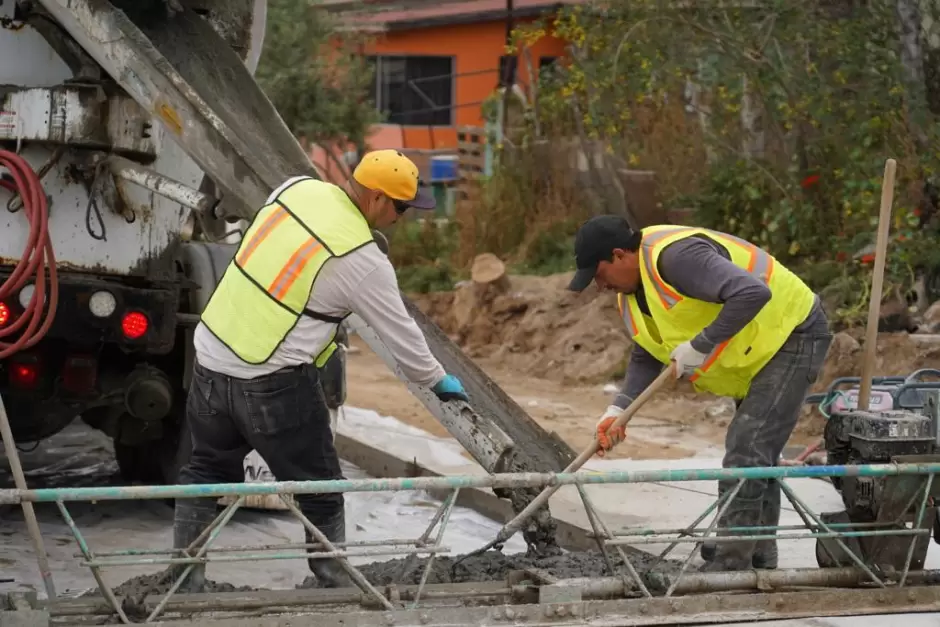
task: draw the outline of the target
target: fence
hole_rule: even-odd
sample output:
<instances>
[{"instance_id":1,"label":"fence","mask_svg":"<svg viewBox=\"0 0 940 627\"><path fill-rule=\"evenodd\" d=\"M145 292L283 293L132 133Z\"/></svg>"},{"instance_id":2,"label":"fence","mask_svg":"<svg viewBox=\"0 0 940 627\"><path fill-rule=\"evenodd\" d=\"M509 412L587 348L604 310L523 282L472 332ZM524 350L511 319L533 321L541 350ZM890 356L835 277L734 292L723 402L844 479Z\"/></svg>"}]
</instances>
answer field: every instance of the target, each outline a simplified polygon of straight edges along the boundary
<instances>
[{"instance_id":1,"label":"fence","mask_svg":"<svg viewBox=\"0 0 940 627\"><path fill-rule=\"evenodd\" d=\"M167 611L218 611L256 607L347 603L391 612L419 610L426 607L484 597L505 603L531 601L531 582L492 582L471 587L431 585L427 581L435 557L449 551L441 542L460 489L542 487L573 484L579 492L595 539L611 576L572 583L530 573L542 587L536 601L543 603L631 597L637 600L730 590L748 590L769 586L866 586L894 590L929 580L919 553L925 553L932 523L928 508L933 507L934 477L940 470L940 463L899 463L882 465L553 473L520 473L495 475L206 485L24 489L0 489L0 504L55 503L78 545L82 562L93 574L107 604L49 605L51 613L109 613L128 625L132 618L102 579L101 570L112 566L185 564L336 557L359 588L264 597L249 602L243 597L174 602L173 597L192 565L151 608L144 600L144 622L152 622ZM169 549L133 549L98 553L86 541L67 505L79 501L221 497L235 497L186 552ZM450 491L426 529L418 538L332 544L293 503L290 495L404 490ZM600 516L585 489L585 485L702 481L732 480L737 482L684 529L638 529L613 531ZM688 573L691 553L676 572L660 572L656 569L679 544L709 539L717 542L776 537L780 541L817 539L835 568L735 573ZM828 523L791 489L785 479L832 477L885 480L881 512L892 512L886 519L863 523ZM312 533L315 543L210 549L248 495L279 495L293 515ZM714 536L717 521L746 480L775 479L805 524L801 527L777 526L726 530L731 535ZM418 586L392 586L380 591L348 559L357 556L407 555L409 564L420 554L430 555ZM653 563L639 572L624 546L669 542ZM705 528L699 527L710 514L718 514ZM385 621L379 611L376 624L397 624ZM465 614L482 611L464 607ZM621 559L615 564L611 551ZM858 541L867 540L867 550Z\"/></svg>"}]
</instances>

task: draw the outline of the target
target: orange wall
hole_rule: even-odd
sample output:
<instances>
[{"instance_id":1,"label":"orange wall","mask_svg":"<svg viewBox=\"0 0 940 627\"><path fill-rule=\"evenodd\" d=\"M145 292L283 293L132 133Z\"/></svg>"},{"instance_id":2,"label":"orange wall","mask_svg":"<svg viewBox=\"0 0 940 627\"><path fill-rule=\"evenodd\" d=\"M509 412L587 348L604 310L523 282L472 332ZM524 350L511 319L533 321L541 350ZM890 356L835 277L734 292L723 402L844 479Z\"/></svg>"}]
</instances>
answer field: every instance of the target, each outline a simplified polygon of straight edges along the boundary
<instances>
[{"instance_id":1,"label":"orange wall","mask_svg":"<svg viewBox=\"0 0 940 627\"><path fill-rule=\"evenodd\" d=\"M392 31L379 35L366 50L367 54L408 55L451 55L455 57L455 126L482 126L481 102L494 92L498 83L499 58L505 51L505 21L492 21L472 24L450 25L403 31ZM455 148L457 141L455 127L404 126L402 130L404 148ZM533 69L537 72L539 58L543 56L563 56L564 42L552 36L546 36L530 47ZM520 57L516 77L518 82L528 85L529 77L525 61ZM525 21L519 19L517 26Z\"/></svg>"}]
</instances>

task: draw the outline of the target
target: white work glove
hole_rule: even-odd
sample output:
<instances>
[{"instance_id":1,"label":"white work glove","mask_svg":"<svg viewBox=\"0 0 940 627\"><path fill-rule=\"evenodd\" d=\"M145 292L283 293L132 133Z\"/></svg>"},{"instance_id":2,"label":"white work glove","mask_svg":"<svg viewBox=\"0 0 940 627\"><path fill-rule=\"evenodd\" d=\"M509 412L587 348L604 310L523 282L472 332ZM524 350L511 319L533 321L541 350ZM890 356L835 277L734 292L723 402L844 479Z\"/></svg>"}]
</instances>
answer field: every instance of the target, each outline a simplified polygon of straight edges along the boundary
<instances>
[{"instance_id":1,"label":"white work glove","mask_svg":"<svg viewBox=\"0 0 940 627\"><path fill-rule=\"evenodd\" d=\"M598 440L598 448L596 452L598 456L603 457L606 451L608 451L625 439L625 426L621 426L616 429L611 429L614 422L624 410L614 405L610 405L598 421L596 425L596 436Z\"/></svg>"},{"instance_id":2,"label":"white work glove","mask_svg":"<svg viewBox=\"0 0 940 627\"><path fill-rule=\"evenodd\" d=\"M670 359L676 363L676 379L693 374L696 368L701 367L707 358L707 355L698 351L688 341L681 344L674 349L670 355Z\"/></svg>"}]
</instances>

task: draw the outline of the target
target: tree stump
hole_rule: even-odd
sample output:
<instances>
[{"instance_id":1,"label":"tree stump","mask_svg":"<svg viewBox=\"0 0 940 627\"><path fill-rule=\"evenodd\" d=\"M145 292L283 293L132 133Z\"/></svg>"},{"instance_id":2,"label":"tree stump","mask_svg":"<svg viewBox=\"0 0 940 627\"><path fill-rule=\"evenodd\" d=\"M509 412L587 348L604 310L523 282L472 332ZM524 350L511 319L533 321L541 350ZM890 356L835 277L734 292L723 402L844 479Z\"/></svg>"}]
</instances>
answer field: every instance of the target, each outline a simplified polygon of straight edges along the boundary
<instances>
[{"instance_id":1,"label":"tree stump","mask_svg":"<svg viewBox=\"0 0 940 627\"><path fill-rule=\"evenodd\" d=\"M490 253L484 253L475 257L471 269L471 282L459 288L455 294L454 305L454 316L461 339L465 338L475 319L482 315L486 315L486 310L496 297L508 291L511 283L506 271L505 265L497 256Z\"/></svg>"}]
</instances>

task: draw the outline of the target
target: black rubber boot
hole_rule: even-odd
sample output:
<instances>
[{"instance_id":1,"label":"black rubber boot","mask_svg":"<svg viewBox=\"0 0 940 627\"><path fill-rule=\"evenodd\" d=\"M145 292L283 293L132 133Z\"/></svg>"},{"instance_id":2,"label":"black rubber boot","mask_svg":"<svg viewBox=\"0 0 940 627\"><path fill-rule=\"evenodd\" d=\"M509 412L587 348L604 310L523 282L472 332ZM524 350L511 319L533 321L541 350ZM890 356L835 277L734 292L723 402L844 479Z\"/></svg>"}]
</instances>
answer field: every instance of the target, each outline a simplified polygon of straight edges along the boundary
<instances>
[{"instance_id":1,"label":"black rubber boot","mask_svg":"<svg viewBox=\"0 0 940 627\"><path fill-rule=\"evenodd\" d=\"M174 527L174 549L185 549L197 539L206 527L213 522L217 514L216 498L197 498L195 499L177 499L175 504ZM178 590L184 593L198 593L203 591L205 586L205 564L196 564ZM174 582L183 572L187 565L177 564L168 568L168 575ZM190 552L194 555L198 550L198 546Z\"/></svg>"},{"instance_id":2,"label":"black rubber boot","mask_svg":"<svg viewBox=\"0 0 940 627\"><path fill-rule=\"evenodd\" d=\"M701 567L700 572L720 572L748 570L753 567L752 563L757 542L753 540L743 540L715 543L713 556ZM731 535L724 529L759 526L761 519L761 500L743 499L739 495L732 503L723 520L719 522L718 537ZM740 532L733 535L746 535Z\"/></svg>"},{"instance_id":3,"label":"black rubber boot","mask_svg":"<svg viewBox=\"0 0 940 627\"><path fill-rule=\"evenodd\" d=\"M777 481L769 481L762 504L761 525L767 527L774 527L779 526L781 506L781 490ZM752 561L754 569L776 569L778 565L778 556L777 539L763 540L757 542ZM776 533L766 528L759 533L762 535Z\"/></svg>"},{"instance_id":4,"label":"black rubber boot","mask_svg":"<svg viewBox=\"0 0 940 627\"><path fill-rule=\"evenodd\" d=\"M339 561L331 558L308 559L308 565L311 571L316 577L321 587L332 588L353 587L355 585ZM324 524L317 525L318 529L324 534L331 543L338 543L345 542L345 516L344 511L340 511L334 518ZM306 543L312 543L318 542L309 531L305 529ZM310 550L311 554L316 550Z\"/></svg>"}]
</instances>

